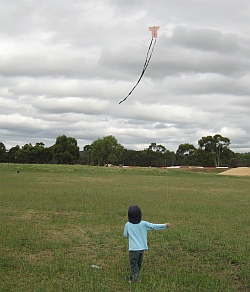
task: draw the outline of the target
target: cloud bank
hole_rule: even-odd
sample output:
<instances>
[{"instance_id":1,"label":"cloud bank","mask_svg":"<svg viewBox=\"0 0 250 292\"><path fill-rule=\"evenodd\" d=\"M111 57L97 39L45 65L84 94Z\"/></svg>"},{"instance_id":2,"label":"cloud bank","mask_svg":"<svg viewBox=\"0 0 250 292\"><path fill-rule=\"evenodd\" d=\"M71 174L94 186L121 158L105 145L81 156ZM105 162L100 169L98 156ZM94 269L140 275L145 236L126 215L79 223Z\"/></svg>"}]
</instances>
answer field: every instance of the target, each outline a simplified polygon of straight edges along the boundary
<instances>
[{"instance_id":1,"label":"cloud bank","mask_svg":"<svg viewBox=\"0 0 250 292\"><path fill-rule=\"evenodd\" d=\"M81 149L95 140L107 135L114 135L123 146L129 149L144 149L152 142L164 145L168 150L176 151L180 143L190 143L197 147L197 141L203 136L220 134L231 139L230 148L236 152L250 152L250 49L249 26L250 2L245 0L222 0L218 2L192 0L187 3L180 1L127 1L101 0L88 1L64 1L46 0L42 2L24 0L0 1L0 140L7 148L28 143L44 142L48 146L53 145L57 136L64 134L76 138ZM153 55L144 77L132 95L121 106L119 103L133 87L141 73L151 36L148 26L159 25L158 37Z\"/></svg>"}]
</instances>

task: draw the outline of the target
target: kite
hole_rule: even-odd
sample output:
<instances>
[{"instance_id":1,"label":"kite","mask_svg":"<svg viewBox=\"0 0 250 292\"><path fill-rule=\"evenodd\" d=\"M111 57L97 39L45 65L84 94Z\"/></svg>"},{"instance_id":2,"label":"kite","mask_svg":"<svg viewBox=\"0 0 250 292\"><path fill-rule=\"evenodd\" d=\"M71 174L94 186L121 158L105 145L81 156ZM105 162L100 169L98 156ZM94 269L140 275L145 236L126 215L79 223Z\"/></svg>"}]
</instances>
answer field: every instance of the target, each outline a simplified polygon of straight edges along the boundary
<instances>
[{"instance_id":1,"label":"kite","mask_svg":"<svg viewBox=\"0 0 250 292\"><path fill-rule=\"evenodd\" d=\"M125 98L121 101L118 103L120 104L126 100L131 94L137 86L141 80L147 68L153 53L156 42L157 35L157 31L159 28L159 26L152 26L154 27L149 27L149 31L151 31L152 37L147 53L142 72L136 84L135 85Z\"/></svg>"}]
</instances>

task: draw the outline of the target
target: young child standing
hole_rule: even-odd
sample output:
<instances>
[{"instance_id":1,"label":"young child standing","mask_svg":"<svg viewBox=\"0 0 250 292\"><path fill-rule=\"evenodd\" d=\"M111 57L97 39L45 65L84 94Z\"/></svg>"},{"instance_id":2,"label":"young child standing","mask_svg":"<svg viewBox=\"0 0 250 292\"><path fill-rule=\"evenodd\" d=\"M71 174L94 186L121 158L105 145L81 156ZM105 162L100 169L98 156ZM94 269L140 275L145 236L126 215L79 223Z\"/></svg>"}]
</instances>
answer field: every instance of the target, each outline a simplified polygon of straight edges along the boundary
<instances>
[{"instance_id":1,"label":"young child standing","mask_svg":"<svg viewBox=\"0 0 250 292\"><path fill-rule=\"evenodd\" d=\"M136 205L129 207L128 212L128 221L125 225L124 230L124 235L129 241L129 256L131 275L125 278L128 282L140 282L141 280L140 275L140 271L142 263L144 251L148 249L147 240L147 230L161 230L165 229L170 226L170 223L156 224L150 223L146 221L142 221L142 213L140 208Z\"/></svg>"}]
</instances>

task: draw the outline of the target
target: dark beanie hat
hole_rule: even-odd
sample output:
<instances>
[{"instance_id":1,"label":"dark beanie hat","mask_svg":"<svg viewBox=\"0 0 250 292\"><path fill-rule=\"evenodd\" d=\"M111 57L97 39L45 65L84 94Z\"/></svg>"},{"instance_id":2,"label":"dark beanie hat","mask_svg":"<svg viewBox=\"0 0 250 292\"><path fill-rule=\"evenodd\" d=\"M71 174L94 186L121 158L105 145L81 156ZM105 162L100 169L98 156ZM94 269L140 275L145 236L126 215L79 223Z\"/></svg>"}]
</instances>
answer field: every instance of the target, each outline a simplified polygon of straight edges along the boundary
<instances>
[{"instance_id":1,"label":"dark beanie hat","mask_svg":"<svg viewBox=\"0 0 250 292\"><path fill-rule=\"evenodd\" d=\"M140 223L142 217L142 213L140 208L136 205L132 206L130 206L128 210L128 219L130 223L136 224Z\"/></svg>"}]
</instances>

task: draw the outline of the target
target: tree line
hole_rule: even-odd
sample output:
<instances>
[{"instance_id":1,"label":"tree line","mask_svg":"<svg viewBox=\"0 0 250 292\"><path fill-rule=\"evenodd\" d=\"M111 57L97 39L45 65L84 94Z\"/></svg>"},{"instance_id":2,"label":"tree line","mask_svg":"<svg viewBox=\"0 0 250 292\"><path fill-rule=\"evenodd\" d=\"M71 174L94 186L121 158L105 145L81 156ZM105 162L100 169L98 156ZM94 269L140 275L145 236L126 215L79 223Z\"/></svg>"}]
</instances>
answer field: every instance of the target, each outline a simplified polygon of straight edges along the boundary
<instances>
[{"instance_id":1,"label":"tree line","mask_svg":"<svg viewBox=\"0 0 250 292\"><path fill-rule=\"evenodd\" d=\"M163 167L176 165L191 166L226 166L231 167L246 166L250 166L250 153L235 153L229 148L230 142L229 138L216 134L217 135L202 137L198 142L198 149L192 144L187 143L179 145L176 152L168 150L165 146L153 142L146 148L142 150L130 150L121 145L114 136L110 135L96 140L91 144L83 146L83 151L79 149L76 139L65 135L58 136L54 145L46 148L44 143L39 142L34 145L26 144L21 147L17 145L8 150L2 142L0 142L0 163L23 163L46 164L56 163L57 164L73 164L96 165L106 165L110 164L115 165L140 166L146 167L150 166L155 167Z\"/></svg>"}]
</instances>

